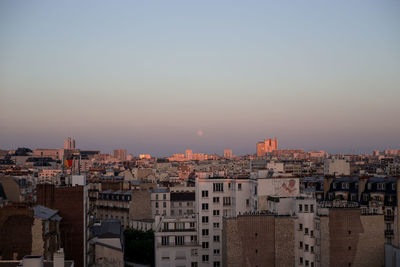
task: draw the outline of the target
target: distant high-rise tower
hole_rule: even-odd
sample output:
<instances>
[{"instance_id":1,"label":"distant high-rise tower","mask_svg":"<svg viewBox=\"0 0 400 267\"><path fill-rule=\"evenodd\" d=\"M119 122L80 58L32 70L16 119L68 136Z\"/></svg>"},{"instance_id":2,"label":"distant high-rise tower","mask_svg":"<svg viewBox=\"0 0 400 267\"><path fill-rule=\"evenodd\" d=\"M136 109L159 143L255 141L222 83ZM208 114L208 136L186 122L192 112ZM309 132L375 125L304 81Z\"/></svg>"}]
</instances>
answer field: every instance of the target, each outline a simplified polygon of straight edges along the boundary
<instances>
[{"instance_id":1,"label":"distant high-rise tower","mask_svg":"<svg viewBox=\"0 0 400 267\"><path fill-rule=\"evenodd\" d=\"M263 142L258 142L257 145L257 156L260 157L265 156L265 143Z\"/></svg>"},{"instance_id":2,"label":"distant high-rise tower","mask_svg":"<svg viewBox=\"0 0 400 267\"><path fill-rule=\"evenodd\" d=\"M228 159L232 158L232 149L224 149L224 158L228 158Z\"/></svg>"},{"instance_id":3,"label":"distant high-rise tower","mask_svg":"<svg viewBox=\"0 0 400 267\"><path fill-rule=\"evenodd\" d=\"M75 149L75 140L70 137L68 137L64 142L64 149L67 149L72 150L70 149Z\"/></svg>"},{"instance_id":4,"label":"distant high-rise tower","mask_svg":"<svg viewBox=\"0 0 400 267\"><path fill-rule=\"evenodd\" d=\"M278 141L276 137L275 139L269 138L271 139L266 139L263 141L257 143L257 156L260 157L265 156L267 152L268 153L273 152L273 151L278 149Z\"/></svg>"},{"instance_id":5,"label":"distant high-rise tower","mask_svg":"<svg viewBox=\"0 0 400 267\"><path fill-rule=\"evenodd\" d=\"M126 149L116 149L118 150L114 150L114 157L120 161L125 161L127 156L126 151Z\"/></svg>"},{"instance_id":6,"label":"distant high-rise tower","mask_svg":"<svg viewBox=\"0 0 400 267\"><path fill-rule=\"evenodd\" d=\"M188 149L185 151L185 156L186 160L192 160L193 154L192 150Z\"/></svg>"},{"instance_id":7,"label":"distant high-rise tower","mask_svg":"<svg viewBox=\"0 0 400 267\"><path fill-rule=\"evenodd\" d=\"M268 153L278 149L278 142L277 138L273 139L269 138L271 139L264 140L265 144L265 153Z\"/></svg>"}]
</instances>

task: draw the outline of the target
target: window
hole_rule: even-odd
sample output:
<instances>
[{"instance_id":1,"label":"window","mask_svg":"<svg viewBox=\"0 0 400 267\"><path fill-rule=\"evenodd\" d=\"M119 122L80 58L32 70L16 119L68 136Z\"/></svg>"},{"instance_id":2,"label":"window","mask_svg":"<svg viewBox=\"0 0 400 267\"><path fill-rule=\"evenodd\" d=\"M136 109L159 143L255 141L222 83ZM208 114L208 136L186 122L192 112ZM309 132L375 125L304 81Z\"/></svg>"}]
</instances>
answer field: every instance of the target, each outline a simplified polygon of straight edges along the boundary
<instances>
[{"instance_id":1,"label":"window","mask_svg":"<svg viewBox=\"0 0 400 267\"><path fill-rule=\"evenodd\" d=\"M223 183L213 183L213 191L216 192L223 192Z\"/></svg>"},{"instance_id":2,"label":"window","mask_svg":"<svg viewBox=\"0 0 400 267\"><path fill-rule=\"evenodd\" d=\"M299 261L300 263L301 266L303 263L303 258L301 256Z\"/></svg>"},{"instance_id":3,"label":"window","mask_svg":"<svg viewBox=\"0 0 400 267\"><path fill-rule=\"evenodd\" d=\"M184 236L175 236L175 245L184 245Z\"/></svg>"},{"instance_id":4,"label":"window","mask_svg":"<svg viewBox=\"0 0 400 267\"><path fill-rule=\"evenodd\" d=\"M220 212L219 210L213 210L213 215L215 216L219 216Z\"/></svg>"},{"instance_id":5,"label":"window","mask_svg":"<svg viewBox=\"0 0 400 267\"><path fill-rule=\"evenodd\" d=\"M214 223L213 226L214 228L218 229L219 227L219 223Z\"/></svg>"},{"instance_id":6,"label":"window","mask_svg":"<svg viewBox=\"0 0 400 267\"><path fill-rule=\"evenodd\" d=\"M163 199L166 200L166 194L163 194Z\"/></svg>"},{"instance_id":7,"label":"window","mask_svg":"<svg viewBox=\"0 0 400 267\"><path fill-rule=\"evenodd\" d=\"M304 208L305 212L308 212L308 205L306 204L305 203Z\"/></svg>"},{"instance_id":8,"label":"window","mask_svg":"<svg viewBox=\"0 0 400 267\"><path fill-rule=\"evenodd\" d=\"M202 210L208 210L208 203L203 203L202 206Z\"/></svg>"},{"instance_id":9,"label":"window","mask_svg":"<svg viewBox=\"0 0 400 267\"><path fill-rule=\"evenodd\" d=\"M209 230L207 229L202 229L202 235L204 236L208 236L209 234Z\"/></svg>"},{"instance_id":10,"label":"window","mask_svg":"<svg viewBox=\"0 0 400 267\"><path fill-rule=\"evenodd\" d=\"M169 228L169 224L168 223L164 223L164 230L168 230Z\"/></svg>"},{"instance_id":11,"label":"window","mask_svg":"<svg viewBox=\"0 0 400 267\"><path fill-rule=\"evenodd\" d=\"M197 236L191 236L191 242L197 242Z\"/></svg>"},{"instance_id":12,"label":"window","mask_svg":"<svg viewBox=\"0 0 400 267\"><path fill-rule=\"evenodd\" d=\"M220 263L221 262L217 261L213 263L213 266L216 267L220 267Z\"/></svg>"},{"instance_id":13,"label":"window","mask_svg":"<svg viewBox=\"0 0 400 267\"><path fill-rule=\"evenodd\" d=\"M219 203L219 197L213 197L213 203Z\"/></svg>"},{"instance_id":14,"label":"window","mask_svg":"<svg viewBox=\"0 0 400 267\"><path fill-rule=\"evenodd\" d=\"M207 198L208 196L208 191L207 190L203 190L202 192L202 196L203 198Z\"/></svg>"},{"instance_id":15,"label":"window","mask_svg":"<svg viewBox=\"0 0 400 267\"><path fill-rule=\"evenodd\" d=\"M177 230L181 230L185 229L185 223L183 222L179 222L175 223L175 229Z\"/></svg>"},{"instance_id":16,"label":"window","mask_svg":"<svg viewBox=\"0 0 400 267\"><path fill-rule=\"evenodd\" d=\"M196 262L191 262L191 267L198 267L198 263Z\"/></svg>"},{"instance_id":17,"label":"window","mask_svg":"<svg viewBox=\"0 0 400 267\"><path fill-rule=\"evenodd\" d=\"M305 262L305 266L309 266L309 261L307 259Z\"/></svg>"},{"instance_id":18,"label":"window","mask_svg":"<svg viewBox=\"0 0 400 267\"><path fill-rule=\"evenodd\" d=\"M310 206L310 212L313 213L314 211L314 206L312 203Z\"/></svg>"},{"instance_id":19,"label":"window","mask_svg":"<svg viewBox=\"0 0 400 267\"><path fill-rule=\"evenodd\" d=\"M214 249L213 253L214 251L214 255L219 255L220 254L220 250L218 249Z\"/></svg>"},{"instance_id":20,"label":"window","mask_svg":"<svg viewBox=\"0 0 400 267\"><path fill-rule=\"evenodd\" d=\"M157 193L156 195L156 200L160 199L159 198L159 195Z\"/></svg>"},{"instance_id":21,"label":"window","mask_svg":"<svg viewBox=\"0 0 400 267\"><path fill-rule=\"evenodd\" d=\"M299 212L302 212L302 204L299 204L298 207Z\"/></svg>"},{"instance_id":22,"label":"window","mask_svg":"<svg viewBox=\"0 0 400 267\"><path fill-rule=\"evenodd\" d=\"M209 242L202 242L202 248L204 249L208 249L209 247Z\"/></svg>"},{"instance_id":23,"label":"window","mask_svg":"<svg viewBox=\"0 0 400 267\"><path fill-rule=\"evenodd\" d=\"M207 255L202 255L202 261L204 262L208 262L209 260L209 256Z\"/></svg>"},{"instance_id":24,"label":"window","mask_svg":"<svg viewBox=\"0 0 400 267\"><path fill-rule=\"evenodd\" d=\"M242 190L242 184L240 182L238 185L238 189L239 191Z\"/></svg>"},{"instance_id":25,"label":"window","mask_svg":"<svg viewBox=\"0 0 400 267\"><path fill-rule=\"evenodd\" d=\"M202 223L208 223L208 216L202 216Z\"/></svg>"},{"instance_id":26,"label":"window","mask_svg":"<svg viewBox=\"0 0 400 267\"><path fill-rule=\"evenodd\" d=\"M342 184L342 189L349 189L349 183L345 182L343 183Z\"/></svg>"},{"instance_id":27,"label":"window","mask_svg":"<svg viewBox=\"0 0 400 267\"><path fill-rule=\"evenodd\" d=\"M249 199L246 199L246 205L247 207L251 204L250 203Z\"/></svg>"},{"instance_id":28,"label":"window","mask_svg":"<svg viewBox=\"0 0 400 267\"><path fill-rule=\"evenodd\" d=\"M191 249L191 256L197 256L198 254L198 250L196 249Z\"/></svg>"},{"instance_id":29,"label":"window","mask_svg":"<svg viewBox=\"0 0 400 267\"><path fill-rule=\"evenodd\" d=\"M310 249L311 253L314 253L314 246L311 246Z\"/></svg>"},{"instance_id":30,"label":"window","mask_svg":"<svg viewBox=\"0 0 400 267\"><path fill-rule=\"evenodd\" d=\"M308 252L309 250L309 245L307 244L305 244L305 251Z\"/></svg>"},{"instance_id":31,"label":"window","mask_svg":"<svg viewBox=\"0 0 400 267\"><path fill-rule=\"evenodd\" d=\"M301 240L299 243L299 248L301 248L302 250L303 246L303 242Z\"/></svg>"},{"instance_id":32,"label":"window","mask_svg":"<svg viewBox=\"0 0 400 267\"><path fill-rule=\"evenodd\" d=\"M300 222L299 227L299 231L302 231L303 227L303 226Z\"/></svg>"},{"instance_id":33,"label":"window","mask_svg":"<svg viewBox=\"0 0 400 267\"><path fill-rule=\"evenodd\" d=\"M305 235L308 235L309 233L308 228L305 228Z\"/></svg>"},{"instance_id":34,"label":"window","mask_svg":"<svg viewBox=\"0 0 400 267\"><path fill-rule=\"evenodd\" d=\"M190 228L195 228L195 223L194 222L190 222Z\"/></svg>"},{"instance_id":35,"label":"window","mask_svg":"<svg viewBox=\"0 0 400 267\"><path fill-rule=\"evenodd\" d=\"M220 242L220 236L218 235L214 235L213 238L214 242Z\"/></svg>"},{"instance_id":36,"label":"window","mask_svg":"<svg viewBox=\"0 0 400 267\"><path fill-rule=\"evenodd\" d=\"M310 232L310 236L313 237L314 237L314 233L312 229Z\"/></svg>"},{"instance_id":37,"label":"window","mask_svg":"<svg viewBox=\"0 0 400 267\"><path fill-rule=\"evenodd\" d=\"M230 206L231 204L231 198L229 197L223 197L223 205L226 206Z\"/></svg>"},{"instance_id":38,"label":"window","mask_svg":"<svg viewBox=\"0 0 400 267\"><path fill-rule=\"evenodd\" d=\"M169 245L169 237L167 236L163 236L162 239L162 245L164 246Z\"/></svg>"},{"instance_id":39,"label":"window","mask_svg":"<svg viewBox=\"0 0 400 267\"><path fill-rule=\"evenodd\" d=\"M159 203L157 201L155 204L156 209L157 208L159 208Z\"/></svg>"},{"instance_id":40,"label":"window","mask_svg":"<svg viewBox=\"0 0 400 267\"><path fill-rule=\"evenodd\" d=\"M164 202L163 203L163 208L166 208L168 206L166 204L168 203Z\"/></svg>"}]
</instances>

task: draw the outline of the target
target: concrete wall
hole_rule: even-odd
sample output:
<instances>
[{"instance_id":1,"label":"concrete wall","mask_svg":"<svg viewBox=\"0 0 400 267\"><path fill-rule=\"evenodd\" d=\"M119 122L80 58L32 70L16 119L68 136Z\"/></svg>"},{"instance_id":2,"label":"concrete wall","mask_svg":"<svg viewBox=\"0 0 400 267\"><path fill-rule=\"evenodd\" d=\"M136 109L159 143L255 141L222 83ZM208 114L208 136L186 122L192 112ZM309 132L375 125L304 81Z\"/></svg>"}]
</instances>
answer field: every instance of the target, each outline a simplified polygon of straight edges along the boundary
<instances>
[{"instance_id":1,"label":"concrete wall","mask_svg":"<svg viewBox=\"0 0 400 267\"><path fill-rule=\"evenodd\" d=\"M124 265L123 252L115 249L112 249L108 247L97 244L96 243L95 252L96 257L95 262L95 266L100 267L123 267Z\"/></svg>"}]
</instances>

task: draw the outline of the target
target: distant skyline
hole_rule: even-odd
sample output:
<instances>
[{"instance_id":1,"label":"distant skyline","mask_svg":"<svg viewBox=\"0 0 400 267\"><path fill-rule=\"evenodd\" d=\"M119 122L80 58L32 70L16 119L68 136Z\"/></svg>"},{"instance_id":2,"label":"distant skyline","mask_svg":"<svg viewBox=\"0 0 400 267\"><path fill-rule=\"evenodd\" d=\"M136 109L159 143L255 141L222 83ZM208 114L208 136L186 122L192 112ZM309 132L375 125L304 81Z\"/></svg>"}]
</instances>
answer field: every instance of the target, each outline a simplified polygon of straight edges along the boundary
<instances>
[{"instance_id":1,"label":"distant skyline","mask_svg":"<svg viewBox=\"0 0 400 267\"><path fill-rule=\"evenodd\" d=\"M32 148L61 148L66 137L75 137L78 149L97 149L109 153L121 147L134 154L147 153L158 156L164 156L190 149L197 153L223 153L224 148L231 148L234 154L255 154L257 141L277 136L280 148L322 149L332 153L371 153L373 149L400 148L400 1L236 1L205 1L197 2L175 1L24 1L2 0L0 4L0 149L13 149L24 146Z\"/></svg>"}]
</instances>

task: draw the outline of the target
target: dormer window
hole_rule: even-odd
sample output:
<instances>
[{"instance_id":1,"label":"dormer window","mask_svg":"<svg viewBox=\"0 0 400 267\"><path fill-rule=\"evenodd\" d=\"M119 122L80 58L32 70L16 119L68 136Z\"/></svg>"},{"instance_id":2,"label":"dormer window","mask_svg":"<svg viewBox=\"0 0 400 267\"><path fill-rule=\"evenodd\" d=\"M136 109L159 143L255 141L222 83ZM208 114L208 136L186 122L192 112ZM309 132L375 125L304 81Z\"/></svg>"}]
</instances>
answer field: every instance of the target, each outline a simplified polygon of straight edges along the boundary
<instances>
[{"instance_id":1,"label":"dormer window","mask_svg":"<svg viewBox=\"0 0 400 267\"><path fill-rule=\"evenodd\" d=\"M342 189L349 189L349 183L345 182L343 182L342 185Z\"/></svg>"}]
</instances>

